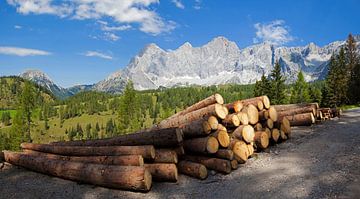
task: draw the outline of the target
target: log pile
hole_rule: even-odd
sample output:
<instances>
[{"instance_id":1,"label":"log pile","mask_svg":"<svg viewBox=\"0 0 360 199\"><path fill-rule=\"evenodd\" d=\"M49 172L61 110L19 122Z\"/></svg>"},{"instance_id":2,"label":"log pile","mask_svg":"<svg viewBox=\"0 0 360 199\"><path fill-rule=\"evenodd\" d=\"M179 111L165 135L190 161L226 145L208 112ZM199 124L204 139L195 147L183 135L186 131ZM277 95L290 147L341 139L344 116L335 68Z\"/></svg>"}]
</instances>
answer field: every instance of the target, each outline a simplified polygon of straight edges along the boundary
<instances>
[{"instance_id":1,"label":"log pile","mask_svg":"<svg viewBox=\"0 0 360 199\"><path fill-rule=\"evenodd\" d=\"M3 151L3 158L9 163L27 168L34 171L63 178L106 187L145 192L150 190L153 181L162 182L177 182L179 173L202 180L207 179L209 169L220 173L228 174L237 169L239 164L243 164L257 152L261 152L270 146L288 140L291 135L291 126L299 126L310 125L327 117L339 116L341 111L319 107L317 103L280 105L271 105L268 96L261 96L237 101L225 104L221 95L215 94L194 104L162 121L153 127L130 134L104 139L57 142L46 144L39 144L25 143L21 144L22 152Z\"/></svg>"}]
</instances>

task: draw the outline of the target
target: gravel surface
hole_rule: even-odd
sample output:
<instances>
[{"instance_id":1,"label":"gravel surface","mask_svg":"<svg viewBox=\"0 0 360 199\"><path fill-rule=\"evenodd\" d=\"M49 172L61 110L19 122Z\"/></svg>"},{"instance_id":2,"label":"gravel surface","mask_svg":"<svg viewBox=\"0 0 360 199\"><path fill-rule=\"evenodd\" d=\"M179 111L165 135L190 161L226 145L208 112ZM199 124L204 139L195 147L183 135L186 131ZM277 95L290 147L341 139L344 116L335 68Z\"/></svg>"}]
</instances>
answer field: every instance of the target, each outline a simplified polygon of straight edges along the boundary
<instances>
[{"instance_id":1,"label":"gravel surface","mask_svg":"<svg viewBox=\"0 0 360 199\"><path fill-rule=\"evenodd\" d=\"M266 152L260 153L245 164L240 166L237 170L228 175L216 174L212 171L206 180L202 181L180 175L178 183L153 183L152 190L148 193L138 193L104 188L65 180L40 174L15 166L0 163L0 198L135 198L257 198L360 198L360 109L355 109L350 111L346 111L340 119L336 118L311 127L293 127L292 139L272 147Z\"/></svg>"}]
</instances>

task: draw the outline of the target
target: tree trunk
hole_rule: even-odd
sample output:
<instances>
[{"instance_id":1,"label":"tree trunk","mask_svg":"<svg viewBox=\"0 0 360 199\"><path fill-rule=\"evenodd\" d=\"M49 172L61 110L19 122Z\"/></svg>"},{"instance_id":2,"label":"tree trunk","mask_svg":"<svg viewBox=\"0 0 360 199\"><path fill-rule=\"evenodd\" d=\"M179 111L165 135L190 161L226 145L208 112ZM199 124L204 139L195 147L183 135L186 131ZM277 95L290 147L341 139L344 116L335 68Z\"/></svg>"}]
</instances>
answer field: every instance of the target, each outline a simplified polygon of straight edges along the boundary
<instances>
[{"instance_id":1,"label":"tree trunk","mask_svg":"<svg viewBox=\"0 0 360 199\"><path fill-rule=\"evenodd\" d=\"M200 153L204 154L208 154L208 153L212 154L217 152L219 145L218 141L215 137L209 136L208 137L189 139L184 141L184 147L185 151Z\"/></svg>"},{"instance_id":2,"label":"tree trunk","mask_svg":"<svg viewBox=\"0 0 360 199\"><path fill-rule=\"evenodd\" d=\"M188 160L189 161L198 163L203 164L206 168L217 171L222 173L229 174L231 171L231 165L229 160L227 160L216 158L200 156L192 156L186 155L185 157L184 155L184 160Z\"/></svg>"},{"instance_id":3,"label":"tree trunk","mask_svg":"<svg viewBox=\"0 0 360 199\"><path fill-rule=\"evenodd\" d=\"M240 125L240 121L238 116L236 115L239 113L233 113L228 115L225 117L226 118L222 120L222 124L227 127L236 127Z\"/></svg>"},{"instance_id":4,"label":"tree trunk","mask_svg":"<svg viewBox=\"0 0 360 199\"><path fill-rule=\"evenodd\" d=\"M225 118L227 114L227 110L223 105L217 104L213 104L198 110L182 115L165 120L161 121L158 126L158 128L163 128L178 127L182 125L199 119L204 118L211 116L211 115L216 116L221 119Z\"/></svg>"},{"instance_id":5,"label":"tree trunk","mask_svg":"<svg viewBox=\"0 0 360 199\"><path fill-rule=\"evenodd\" d=\"M168 149L156 149L155 152L155 157L153 161L155 163L172 163L176 164L178 162L178 158L177 154L174 150Z\"/></svg>"},{"instance_id":6,"label":"tree trunk","mask_svg":"<svg viewBox=\"0 0 360 199\"><path fill-rule=\"evenodd\" d=\"M274 128L274 124L273 120L269 119L267 119L265 123L266 124L264 125L270 129Z\"/></svg>"},{"instance_id":7,"label":"tree trunk","mask_svg":"<svg viewBox=\"0 0 360 199\"><path fill-rule=\"evenodd\" d=\"M152 145L136 146L103 146L99 147L79 146L59 146L47 144L42 144L22 143L20 148L27 149L47 153L69 156L109 156L132 155L141 155L145 159L155 159L155 150Z\"/></svg>"},{"instance_id":8,"label":"tree trunk","mask_svg":"<svg viewBox=\"0 0 360 199\"><path fill-rule=\"evenodd\" d=\"M167 120L178 117L178 116L187 114L188 113L193 112L193 111L201 109L210 105L218 103L219 104L223 104L224 102L223 97L219 94L215 94L210 96L209 97L202 100L194 104L179 112L173 115L166 119L164 120Z\"/></svg>"},{"instance_id":9,"label":"tree trunk","mask_svg":"<svg viewBox=\"0 0 360 199\"><path fill-rule=\"evenodd\" d=\"M280 131L280 135L281 139L285 141L285 140L289 139L288 138L284 131Z\"/></svg>"},{"instance_id":10,"label":"tree trunk","mask_svg":"<svg viewBox=\"0 0 360 199\"><path fill-rule=\"evenodd\" d=\"M225 104L225 106L229 111L231 113L235 113L239 112L243 109L243 105L241 101L237 101L227 104Z\"/></svg>"},{"instance_id":11,"label":"tree trunk","mask_svg":"<svg viewBox=\"0 0 360 199\"><path fill-rule=\"evenodd\" d=\"M287 117L284 117L279 119L280 122L277 122L275 126L277 126L275 127L280 129L280 130L285 132L285 134L291 134L291 126L289 120L288 121Z\"/></svg>"},{"instance_id":12,"label":"tree trunk","mask_svg":"<svg viewBox=\"0 0 360 199\"><path fill-rule=\"evenodd\" d=\"M145 164L144 167L151 173L153 181L164 182L177 182L178 178L178 172L177 168L175 164L159 163L154 163L150 164Z\"/></svg>"},{"instance_id":13,"label":"tree trunk","mask_svg":"<svg viewBox=\"0 0 360 199\"><path fill-rule=\"evenodd\" d=\"M305 107L309 107L309 106L314 108L316 111L319 107L318 103L301 103L297 104L293 104L277 105L273 106L275 107L277 111L282 112L280 111L285 111L289 109L301 108Z\"/></svg>"},{"instance_id":14,"label":"tree trunk","mask_svg":"<svg viewBox=\"0 0 360 199\"><path fill-rule=\"evenodd\" d=\"M254 141L254 137L255 133L254 132L254 128L252 126L248 125L242 125L238 127L237 127L232 134L233 136L234 137L240 140L244 140L245 142L249 143Z\"/></svg>"},{"instance_id":15,"label":"tree trunk","mask_svg":"<svg viewBox=\"0 0 360 199\"><path fill-rule=\"evenodd\" d=\"M247 113L249 121L249 124L255 125L254 124L258 123L259 119L259 114L258 109L253 105L251 104L245 107L243 112Z\"/></svg>"},{"instance_id":16,"label":"tree trunk","mask_svg":"<svg viewBox=\"0 0 360 199\"><path fill-rule=\"evenodd\" d=\"M152 178L150 172L142 166L129 166L107 165L76 162L57 160L52 160L44 157L19 153L11 152L6 151L5 154L5 160L10 163L19 166L21 166L34 171L62 178L97 185L112 188L123 189L137 191L149 191L152 183Z\"/></svg>"},{"instance_id":17,"label":"tree trunk","mask_svg":"<svg viewBox=\"0 0 360 199\"><path fill-rule=\"evenodd\" d=\"M267 134L269 138L269 140L272 136L272 132L269 128L265 128L265 130L264 130Z\"/></svg>"},{"instance_id":18,"label":"tree trunk","mask_svg":"<svg viewBox=\"0 0 360 199\"><path fill-rule=\"evenodd\" d=\"M176 128L170 128L166 129L153 129L141 130L135 133L118 136L112 138L93 140L81 140L77 141L57 142L52 143L53 145L66 146L128 146L149 145L153 145L157 147L171 147L178 146L182 143L183 139L183 134L181 130Z\"/></svg>"},{"instance_id":19,"label":"tree trunk","mask_svg":"<svg viewBox=\"0 0 360 199\"><path fill-rule=\"evenodd\" d=\"M173 148L173 149L176 153L178 157L184 155L185 154L185 150L184 150L183 146L178 146L180 147Z\"/></svg>"},{"instance_id":20,"label":"tree trunk","mask_svg":"<svg viewBox=\"0 0 360 199\"><path fill-rule=\"evenodd\" d=\"M260 123L256 123L258 124L254 125L254 130L257 131L261 131L263 129L263 125Z\"/></svg>"},{"instance_id":21,"label":"tree trunk","mask_svg":"<svg viewBox=\"0 0 360 199\"><path fill-rule=\"evenodd\" d=\"M315 123L315 118L313 114L311 113L301 113L303 114L298 114L290 116L285 116L289 121L291 126L309 126Z\"/></svg>"},{"instance_id":22,"label":"tree trunk","mask_svg":"<svg viewBox=\"0 0 360 199\"><path fill-rule=\"evenodd\" d=\"M208 173L206 167L202 164L183 160L179 162L177 166L178 168L179 173L180 173L196 178L203 180L207 178Z\"/></svg>"},{"instance_id":23,"label":"tree trunk","mask_svg":"<svg viewBox=\"0 0 360 199\"><path fill-rule=\"evenodd\" d=\"M228 147L230 142L230 138L227 132L227 131L222 130L218 130L211 135L217 139L220 146L224 148L227 148Z\"/></svg>"},{"instance_id":24,"label":"tree trunk","mask_svg":"<svg viewBox=\"0 0 360 199\"><path fill-rule=\"evenodd\" d=\"M248 148L246 143L242 141L234 139L235 140L232 140L230 144L230 148L234 153L234 157L238 162L242 164L246 162L249 156L248 152L249 154Z\"/></svg>"},{"instance_id":25,"label":"tree trunk","mask_svg":"<svg viewBox=\"0 0 360 199\"><path fill-rule=\"evenodd\" d=\"M249 119L247 113L243 112L238 112L237 115L240 121L240 124L243 125L248 125L249 123Z\"/></svg>"},{"instance_id":26,"label":"tree trunk","mask_svg":"<svg viewBox=\"0 0 360 199\"><path fill-rule=\"evenodd\" d=\"M255 132L255 135L254 140L257 147L258 148L262 149L266 149L268 147L269 143L269 139L268 134L264 131L257 131L259 132Z\"/></svg>"},{"instance_id":27,"label":"tree trunk","mask_svg":"<svg viewBox=\"0 0 360 199\"><path fill-rule=\"evenodd\" d=\"M144 165L144 161L142 156L140 155L135 155L113 156L64 156L46 153L35 151L25 149L23 152L25 154L43 157L49 159L54 160L58 160L69 161L86 163L101 164L112 165L133 166L142 166Z\"/></svg>"},{"instance_id":28,"label":"tree trunk","mask_svg":"<svg viewBox=\"0 0 360 199\"><path fill-rule=\"evenodd\" d=\"M210 125L207 119L199 119L183 125L179 127L182 131L184 135L184 137L188 138L205 136L209 134L210 134L211 130L212 130Z\"/></svg>"},{"instance_id":29,"label":"tree trunk","mask_svg":"<svg viewBox=\"0 0 360 199\"><path fill-rule=\"evenodd\" d=\"M264 121L270 118L268 118L269 113L268 115L268 110L261 110L263 111L259 111L259 121Z\"/></svg>"}]
</instances>

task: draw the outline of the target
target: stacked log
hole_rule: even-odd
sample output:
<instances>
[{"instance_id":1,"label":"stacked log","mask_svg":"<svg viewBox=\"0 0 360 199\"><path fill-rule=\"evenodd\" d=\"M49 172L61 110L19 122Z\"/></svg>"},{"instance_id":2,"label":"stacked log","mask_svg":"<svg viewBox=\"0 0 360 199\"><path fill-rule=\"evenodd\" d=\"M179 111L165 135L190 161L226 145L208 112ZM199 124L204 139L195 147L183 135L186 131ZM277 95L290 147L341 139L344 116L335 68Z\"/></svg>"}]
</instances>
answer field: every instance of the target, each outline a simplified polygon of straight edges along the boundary
<instances>
[{"instance_id":1,"label":"stacked log","mask_svg":"<svg viewBox=\"0 0 360 199\"><path fill-rule=\"evenodd\" d=\"M307 114L306 110L313 110L304 105L298 107L294 105L289 108L271 105L268 96L263 96L239 100L226 104L220 94L216 94L204 99L165 119L150 129L141 130L134 133L105 139L58 142L47 144L22 143L23 152L17 156L17 160L13 160L13 154L9 153L7 160L33 170L65 178L104 186L142 191L147 191L151 188L151 180L158 181L177 182L179 173L200 179L206 179L208 175L208 170L213 170L227 175L237 168L239 164L244 164L256 152L260 152L273 144L284 141L290 137L291 125L299 124L299 121L307 121L305 115L299 118L298 114ZM72 166L83 164L90 165L89 173L95 164L102 165L98 168L108 168L105 166L112 166L110 170L117 168L115 176L124 175L126 179L113 186L106 183L113 183L112 179L108 182L101 182L102 178L91 179L90 177L84 179L72 178L47 170L41 171L41 167L34 166L42 163L51 164L51 168L57 165L61 166L65 162L70 162ZM138 168L136 174L127 174L129 166ZM141 184L136 180L146 177L146 183ZM136 178L127 180L127 175ZM130 184L124 184L126 180L131 181Z\"/></svg>"}]
</instances>

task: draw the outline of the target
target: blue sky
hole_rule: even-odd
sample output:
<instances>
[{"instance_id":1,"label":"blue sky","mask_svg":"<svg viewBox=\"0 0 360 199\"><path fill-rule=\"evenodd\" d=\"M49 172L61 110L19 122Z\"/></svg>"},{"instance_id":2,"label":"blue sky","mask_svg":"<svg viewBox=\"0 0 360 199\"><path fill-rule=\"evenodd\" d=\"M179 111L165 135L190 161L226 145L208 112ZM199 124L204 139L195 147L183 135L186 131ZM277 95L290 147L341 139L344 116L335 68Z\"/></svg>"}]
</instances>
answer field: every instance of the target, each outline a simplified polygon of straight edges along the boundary
<instances>
[{"instance_id":1,"label":"blue sky","mask_svg":"<svg viewBox=\"0 0 360 199\"><path fill-rule=\"evenodd\" d=\"M261 42L268 41L278 45L290 46L305 45L312 42L322 46L336 40L344 40L349 33L360 34L360 19L359 15L360 1L356 0L303 0L299 1L283 0L168 0L72 0L0 0L0 76L5 75L18 74L27 69L39 69L45 72L58 84L64 87L68 87L77 84L91 84L103 79L113 72L125 67L130 59L135 55L148 43L155 43L164 49L175 49L187 41L194 46L204 45L216 36L224 36L233 41L241 48Z\"/></svg>"}]
</instances>

